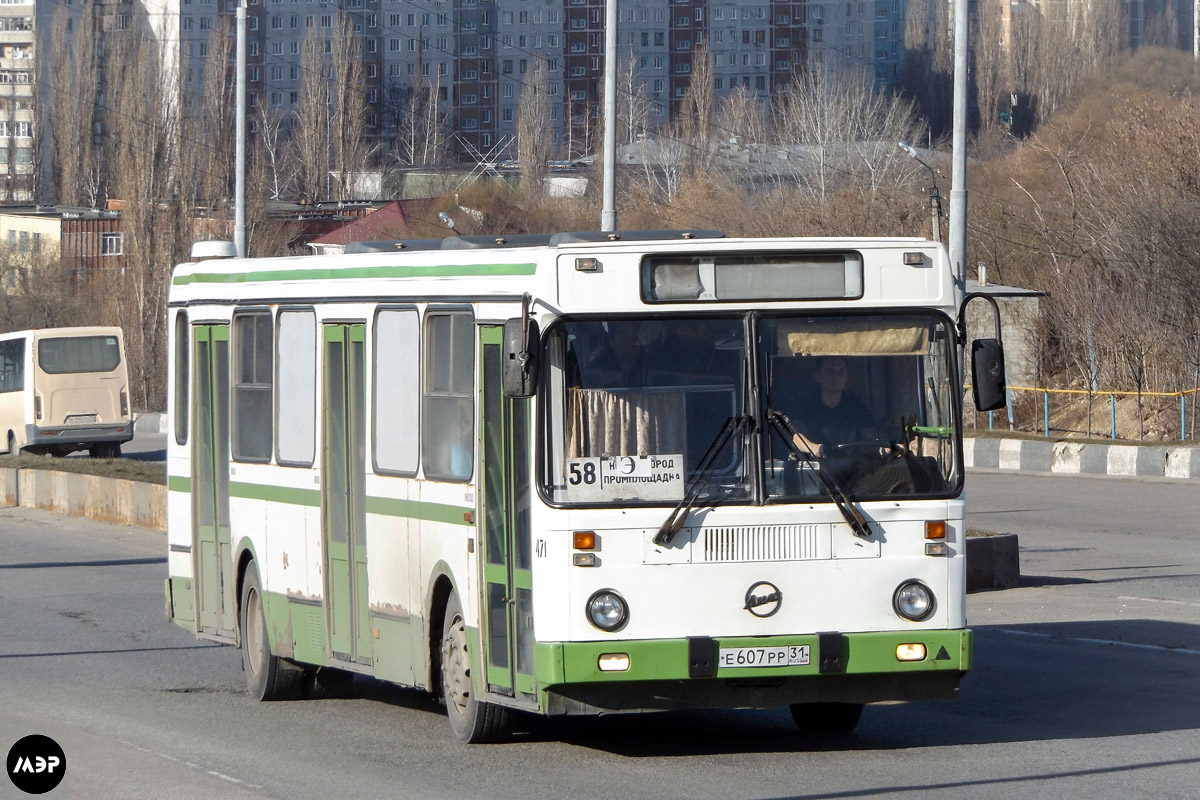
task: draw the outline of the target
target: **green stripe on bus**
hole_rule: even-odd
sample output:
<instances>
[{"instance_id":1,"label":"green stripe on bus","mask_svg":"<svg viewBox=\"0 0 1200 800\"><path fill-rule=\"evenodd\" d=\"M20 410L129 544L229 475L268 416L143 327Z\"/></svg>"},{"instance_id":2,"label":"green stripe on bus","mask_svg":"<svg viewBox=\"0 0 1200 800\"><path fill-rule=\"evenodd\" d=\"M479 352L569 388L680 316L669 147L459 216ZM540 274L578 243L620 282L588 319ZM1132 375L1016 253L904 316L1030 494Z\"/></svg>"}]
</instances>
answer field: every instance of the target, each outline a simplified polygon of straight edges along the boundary
<instances>
[{"instance_id":1,"label":"green stripe on bus","mask_svg":"<svg viewBox=\"0 0 1200 800\"><path fill-rule=\"evenodd\" d=\"M184 285L192 283L236 283L394 278L503 276L512 275L534 275L537 264L529 263L515 264L467 264L449 265L358 267L252 271L241 273L198 273L174 276L172 280L173 285Z\"/></svg>"},{"instance_id":2,"label":"green stripe on bus","mask_svg":"<svg viewBox=\"0 0 1200 800\"><path fill-rule=\"evenodd\" d=\"M366 497L366 512L387 516L413 518L434 522L462 525L474 525L466 518L473 514L473 508L419 501L415 501L376 497Z\"/></svg>"},{"instance_id":3,"label":"green stripe on bus","mask_svg":"<svg viewBox=\"0 0 1200 800\"><path fill-rule=\"evenodd\" d=\"M538 643L535 660L539 685L575 684L688 679L688 641L683 639L592 642ZM844 633L846 658L845 675L900 673L966 672L970 669L972 632L968 630L917 630L905 632ZM824 677L819 672L818 638L815 634L771 637L725 637L715 640L716 647L782 647L790 645L809 645L810 663L802 666L754 668L717 668L714 678L775 678L811 676L819 680ZM599 656L606 653L627 653L630 657L630 668L622 672L601 672L598 667ZM915 662L901 662L896 657L896 646L910 643L926 645L926 659Z\"/></svg>"},{"instance_id":4,"label":"green stripe on bus","mask_svg":"<svg viewBox=\"0 0 1200 800\"><path fill-rule=\"evenodd\" d=\"M167 487L168 491L172 491L186 493L190 493L191 489L191 479L183 476L173 476L169 475L167 478Z\"/></svg>"},{"instance_id":5,"label":"green stripe on bus","mask_svg":"<svg viewBox=\"0 0 1200 800\"><path fill-rule=\"evenodd\" d=\"M386 516L416 519L424 521L463 525L473 525L466 517L473 515L473 508L467 507L417 501L368 496L366 500L366 512ZM308 507L321 507L321 490L292 488L232 481L229 486L231 497L268 501Z\"/></svg>"}]
</instances>

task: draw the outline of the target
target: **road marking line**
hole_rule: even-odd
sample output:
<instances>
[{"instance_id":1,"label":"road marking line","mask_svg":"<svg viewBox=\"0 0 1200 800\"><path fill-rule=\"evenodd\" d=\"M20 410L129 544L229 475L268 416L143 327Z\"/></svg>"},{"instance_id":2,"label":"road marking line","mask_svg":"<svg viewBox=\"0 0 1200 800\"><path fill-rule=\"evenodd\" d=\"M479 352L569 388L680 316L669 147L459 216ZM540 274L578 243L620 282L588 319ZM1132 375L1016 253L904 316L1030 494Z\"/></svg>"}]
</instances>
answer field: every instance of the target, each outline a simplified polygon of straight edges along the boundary
<instances>
[{"instance_id":1,"label":"road marking line","mask_svg":"<svg viewBox=\"0 0 1200 800\"><path fill-rule=\"evenodd\" d=\"M1123 600L1132 600L1148 602L1153 602L1180 605L1192 607L1200 607L1200 603L1186 601L1156 598L1152 598L1129 596L1119 596L1118 599Z\"/></svg>"},{"instance_id":2,"label":"road marking line","mask_svg":"<svg viewBox=\"0 0 1200 800\"><path fill-rule=\"evenodd\" d=\"M265 788L263 785L253 784L224 774L217 771L208 769L201 765L179 759L170 755L145 748L128 741L120 740L123 744L143 753L151 755L173 762L182 764L191 769L202 772L210 776L235 784L241 785L251 789L257 790Z\"/></svg>"},{"instance_id":3,"label":"road marking line","mask_svg":"<svg viewBox=\"0 0 1200 800\"><path fill-rule=\"evenodd\" d=\"M1064 641L1090 644L1107 645L1136 649L1195 655L1200 656L1200 650L1194 650L1185 648L1151 645L1083 637L1062 637L1052 634L1015 630L1003 629L997 631L1002 634L1048 639L1058 639Z\"/></svg>"}]
</instances>

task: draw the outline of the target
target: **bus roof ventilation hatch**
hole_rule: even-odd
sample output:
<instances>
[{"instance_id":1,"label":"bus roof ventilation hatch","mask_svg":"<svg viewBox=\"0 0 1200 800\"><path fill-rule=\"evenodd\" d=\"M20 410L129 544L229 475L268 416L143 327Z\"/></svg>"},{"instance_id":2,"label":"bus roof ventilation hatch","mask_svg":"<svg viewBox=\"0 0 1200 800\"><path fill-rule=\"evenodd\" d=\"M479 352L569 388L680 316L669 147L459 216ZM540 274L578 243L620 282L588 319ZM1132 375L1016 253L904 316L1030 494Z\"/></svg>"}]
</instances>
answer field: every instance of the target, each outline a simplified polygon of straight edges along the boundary
<instances>
[{"instance_id":1,"label":"bus roof ventilation hatch","mask_svg":"<svg viewBox=\"0 0 1200 800\"><path fill-rule=\"evenodd\" d=\"M442 240L441 249L446 250L479 249L514 247L535 247L547 245L550 241L550 236L539 234L516 234L514 235L476 235L447 237Z\"/></svg>"},{"instance_id":2,"label":"bus roof ventilation hatch","mask_svg":"<svg viewBox=\"0 0 1200 800\"><path fill-rule=\"evenodd\" d=\"M346 243L344 253L349 254L392 252L403 252L441 249L442 239L423 239L419 240L360 241Z\"/></svg>"},{"instance_id":3,"label":"bus roof ventilation hatch","mask_svg":"<svg viewBox=\"0 0 1200 800\"><path fill-rule=\"evenodd\" d=\"M602 231L564 232L553 235L548 243L552 246L571 244L587 244L591 243L680 240L726 238L722 231L697 229L684 229L682 230L647 230L606 232Z\"/></svg>"}]
</instances>

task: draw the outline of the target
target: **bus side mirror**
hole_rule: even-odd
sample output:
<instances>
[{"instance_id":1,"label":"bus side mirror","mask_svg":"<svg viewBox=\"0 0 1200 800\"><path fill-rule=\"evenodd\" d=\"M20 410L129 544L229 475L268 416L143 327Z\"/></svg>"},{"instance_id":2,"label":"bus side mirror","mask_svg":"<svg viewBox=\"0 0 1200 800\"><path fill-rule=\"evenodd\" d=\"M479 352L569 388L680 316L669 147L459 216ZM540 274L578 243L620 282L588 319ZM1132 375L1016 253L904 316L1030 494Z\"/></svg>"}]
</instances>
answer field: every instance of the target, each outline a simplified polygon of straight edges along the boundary
<instances>
[{"instance_id":1,"label":"bus side mirror","mask_svg":"<svg viewBox=\"0 0 1200 800\"><path fill-rule=\"evenodd\" d=\"M506 396L514 398L528 398L536 392L539 372L538 353L540 349L540 335L537 321L526 318L514 318L506 320L503 329L503 391Z\"/></svg>"},{"instance_id":2,"label":"bus side mirror","mask_svg":"<svg viewBox=\"0 0 1200 800\"><path fill-rule=\"evenodd\" d=\"M1006 381L1002 343L997 339L981 339L972 341L971 350L972 380L975 407L980 411L990 411L1002 408L1006 405Z\"/></svg>"}]
</instances>

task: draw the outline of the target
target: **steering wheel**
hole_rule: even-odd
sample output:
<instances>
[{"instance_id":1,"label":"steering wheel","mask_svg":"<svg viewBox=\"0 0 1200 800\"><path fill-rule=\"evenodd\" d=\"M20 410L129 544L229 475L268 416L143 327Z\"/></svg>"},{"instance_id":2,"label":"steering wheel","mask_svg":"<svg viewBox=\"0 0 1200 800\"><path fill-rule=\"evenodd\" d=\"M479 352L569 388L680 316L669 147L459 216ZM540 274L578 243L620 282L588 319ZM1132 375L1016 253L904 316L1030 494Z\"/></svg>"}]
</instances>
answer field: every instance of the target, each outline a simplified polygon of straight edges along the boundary
<instances>
[{"instance_id":1,"label":"steering wheel","mask_svg":"<svg viewBox=\"0 0 1200 800\"><path fill-rule=\"evenodd\" d=\"M824 444L825 457L871 457L883 458L892 456L897 443L881 438L872 438L835 444Z\"/></svg>"}]
</instances>

